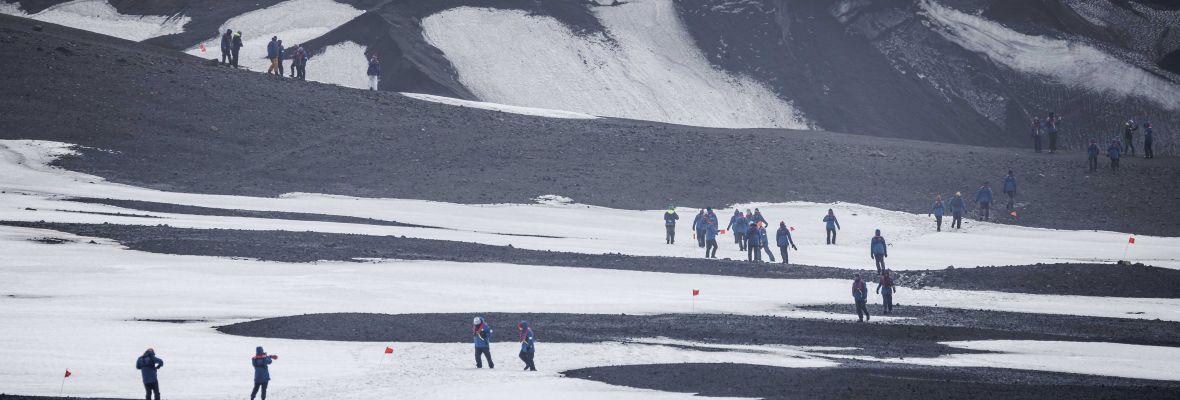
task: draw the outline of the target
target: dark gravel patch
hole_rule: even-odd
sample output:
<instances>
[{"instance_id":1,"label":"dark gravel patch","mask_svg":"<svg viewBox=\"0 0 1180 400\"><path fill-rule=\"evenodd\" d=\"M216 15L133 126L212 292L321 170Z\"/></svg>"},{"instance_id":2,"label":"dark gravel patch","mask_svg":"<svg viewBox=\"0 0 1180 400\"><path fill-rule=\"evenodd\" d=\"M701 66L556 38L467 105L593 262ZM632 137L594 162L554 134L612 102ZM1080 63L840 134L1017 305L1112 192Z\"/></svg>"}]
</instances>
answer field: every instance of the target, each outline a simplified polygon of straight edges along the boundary
<instances>
[{"instance_id":1,"label":"dark gravel patch","mask_svg":"<svg viewBox=\"0 0 1180 400\"><path fill-rule=\"evenodd\" d=\"M237 217L292 220L303 221L328 222L423 228L437 228L428 226L402 223L393 221L325 214L304 213L215 208L154 202L131 200L88 198L76 198L67 200L82 203L107 205L123 208L152 212L214 216Z\"/></svg>"},{"instance_id":2,"label":"dark gravel patch","mask_svg":"<svg viewBox=\"0 0 1180 400\"><path fill-rule=\"evenodd\" d=\"M1139 264L1128 265L1106 264L1037 264L1035 265L968 268L953 268L929 271L910 271L899 274L895 283L911 287L933 287L969 290L986 290L1038 294L1069 294L1073 295L1154 298L1180 298L1180 270L1146 266Z\"/></svg>"},{"instance_id":3,"label":"dark gravel patch","mask_svg":"<svg viewBox=\"0 0 1180 400\"><path fill-rule=\"evenodd\" d=\"M130 400L128 399L99 398L79 397L60 397L38 396L31 396L13 395L0 393L0 400Z\"/></svg>"},{"instance_id":4,"label":"dark gravel patch","mask_svg":"<svg viewBox=\"0 0 1180 400\"><path fill-rule=\"evenodd\" d=\"M0 88L0 138L55 140L87 146L81 156L62 159L58 165L127 184L169 191L260 196L297 192L419 199L466 203L528 202L539 195L560 194L585 204L631 209L660 209L671 203L687 206L721 206L738 202L845 201L902 211L925 212L935 194L970 193L984 180L998 181L1009 168L1021 179L1020 220L1000 219L1005 223L1069 229L1100 229L1158 235L1180 234L1180 158L1126 159L1118 177L1106 170L1087 176L1083 153L1034 154L1024 149L991 148L810 131L711 129L612 119L588 121L548 119L423 102L391 93L374 93L321 84L268 79L259 74L206 65L206 61L167 50L47 24L41 33L31 30L32 22L0 15ZM719 163L699 162L701 148L721 149L739 143L762 160L761 168L744 168L741 175ZM70 57L52 50L58 46L70 50Z\"/></svg>"},{"instance_id":5,"label":"dark gravel patch","mask_svg":"<svg viewBox=\"0 0 1180 400\"><path fill-rule=\"evenodd\" d=\"M741 364L658 364L598 367L564 371L566 377L585 379L616 385L673 392L698 393L702 396L829 400L868 399L1173 399L1180 397L1180 386L1175 382L1129 379L1073 374L993 368L947 368L854 362L831 368L787 368Z\"/></svg>"}]
</instances>

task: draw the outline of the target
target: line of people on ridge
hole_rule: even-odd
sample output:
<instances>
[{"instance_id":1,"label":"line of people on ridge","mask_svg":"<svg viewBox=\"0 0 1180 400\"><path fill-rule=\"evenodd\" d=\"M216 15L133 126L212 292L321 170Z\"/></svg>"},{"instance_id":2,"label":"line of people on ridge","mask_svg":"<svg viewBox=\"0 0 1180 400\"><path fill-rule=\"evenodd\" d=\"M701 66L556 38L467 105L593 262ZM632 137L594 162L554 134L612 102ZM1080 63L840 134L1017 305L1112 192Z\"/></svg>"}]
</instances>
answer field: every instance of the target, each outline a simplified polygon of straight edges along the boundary
<instances>
[{"instance_id":1,"label":"line of people on ridge","mask_svg":"<svg viewBox=\"0 0 1180 400\"><path fill-rule=\"evenodd\" d=\"M136 369L140 370L144 388L146 400L161 400L158 372L164 365L164 361L157 356L154 349L148 348L136 361ZM253 400L261 393L261 400L266 400L268 386L271 379L269 372L269 366L278 359L277 355L267 354L261 346L257 346L255 355L250 359L254 372L254 385L249 399ZM486 359L490 369L495 369L490 350L490 346L494 332L489 323L477 315L473 321L472 337L475 350L476 368L482 368L481 356ZM520 332L520 346L519 358L525 363L524 371L537 371L534 360L535 350L535 336L527 320L519 323L517 327Z\"/></svg>"},{"instance_id":2,"label":"line of people on ridge","mask_svg":"<svg viewBox=\"0 0 1180 400\"><path fill-rule=\"evenodd\" d=\"M1124 153L1131 157L1135 157L1135 132L1142 127L1143 131L1143 153L1145 160L1154 158L1153 146L1154 142L1154 132L1151 122L1145 122L1140 126L1133 119L1128 119L1122 126L1123 135L1121 140L1116 133L1107 145L1106 152L1111 161L1110 165L1112 170L1117 172L1119 168L1119 160ZM1054 112L1049 112L1043 123L1039 117L1034 117L1031 123L1031 132L1034 144L1034 150L1037 154L1042 152L1042 136L1048 136L1049 146L1049 153L1056 153L1057 149L1058 128L1061 118L1056 116ZM1098 157L1102 150L1099 145L1097 139L1091 139L1087 147L1088 165L1088 171L1093 172L1098 168Z\"/></svg>"},{"instance_id":3,"label":"line of people on ridge","mask_svg":"<svg viewBox=\"0 0 1180 400\"><path fill-rule=\"evenodd\" d=\"M291 59L290 72L290 77L306 81L306 66L310 55L301 45L297 45L292 48L284 47L283 42L276 35L267 43L267 59L271 62L266 74L272 74L282 78L284 74L284 60ZM240 50L243 46L242 31L235 32L231 29L227 29L220 37L221 57L220 62L235 68L239 67L239 58Z\"/></svg>"},{"instance_id":4,"label":"line of people on ridge","mask_svg":"<svg viewBox=\"0 0 1180 400\"><path fill-rule=\"evenodd\" d=\"M956 192L953 198L948 202L944 202L941 195L936 195L934 200L928 212L928 216L934 215L936 226L936 231L940 232L944 216L949 208L952 218L951 228L961 229L963 215L966 209L966 202L962 199L962 192ZM977 220L988 222L991 218L991 207L994 200L994 194L989 181L984 181L977 190L975 200L977 207ZM1003 178L1002 190L1007 200L1005 206L1008 211L1013 211L1015 207L1015 199L1017 188L1017 182L1014 171L1010 170Z\"/></svg>"}]
</instances>

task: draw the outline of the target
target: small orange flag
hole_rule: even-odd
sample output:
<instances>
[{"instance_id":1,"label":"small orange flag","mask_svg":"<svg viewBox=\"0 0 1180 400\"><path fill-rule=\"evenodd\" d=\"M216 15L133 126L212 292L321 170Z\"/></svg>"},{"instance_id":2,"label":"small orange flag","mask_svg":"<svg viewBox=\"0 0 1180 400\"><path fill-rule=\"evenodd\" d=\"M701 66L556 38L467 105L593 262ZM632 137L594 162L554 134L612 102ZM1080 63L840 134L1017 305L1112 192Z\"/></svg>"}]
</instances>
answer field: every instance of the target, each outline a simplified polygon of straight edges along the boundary
<instances>
[{"instance_id":1,"label":"small orange flag","mask_svg":"<svg viewBox=\"0 0 1180 400\"><path fill-rule=\"evenodd\" d=\"M206 52L206 48L204 44L200 42L199 47L201 53L205 53Z\"/></svg>"},{"instance_id":2,"label":"small orange flag","mask_svg":"<svg viewBox=\"0 0 1180 400\"><path fill-rule=\"evenodd\" d=\"M70 371L67 369L64 374L64 377L67 378L71 376L72 375L71 371Z\"/></svg>"},{"instance_id":3,"label":"small orange flag","mask_svg":"<svg viewBox=\"0 0 1180 400\"><path fill-rule=\"evenodd\" d=\"M393 352L393 351L392 347L389 347L387 346L384 351L384 354L392 354Z\"/></svg>"},{"instance_id":4,"label":"small orange flag","mask_svg":"<svg viewBox=\"0 0 1180 400\"><path fill-rule=\"evenodd\" d=\"M792 226L790 227L789 228L790 231L794 231L796 230L795 227Z\"/></svg>"},{"instance_id":5,"label":"small orange flag","mask_svg":"<svg viewBox=\"0 0 1180 400\"><path fill-rule=\"evenodd\" d=\"M1134 236L1130 236L1132 237L1129 237L1128 242L1130 244L1135 244L1136 240Z\"/></svg>"},{"instance_id":6,"label":"small orange flag","mask_svg":"<svg viewBox=\"0 0 1180 400\"><path fill-rule=\"evenodd\" d=\"M1017 212L1015 211L1011 211L1010 214L1013 217L1017 217Z\"/></svg>"},{"instance_id":7,"label":"small orange flag","mask_svg":"<svg viewBox=\"0 0 1180 400\"><path fill-rule=\"evenodd\" d=\"M724 235L726 232L726 230L721 230L720 229L719 234Z\"/></svg>"},{"instance_id":8,"label":"small orange flag","mask_svg":"<svg viewBox=\"0 0 1180 400\"><path fill-rule=\"evenodd\" d=\"M700 291L697 289L693 289L692 291L692 295L695 296L699 296Z\"/></svg>"}]
</instances>

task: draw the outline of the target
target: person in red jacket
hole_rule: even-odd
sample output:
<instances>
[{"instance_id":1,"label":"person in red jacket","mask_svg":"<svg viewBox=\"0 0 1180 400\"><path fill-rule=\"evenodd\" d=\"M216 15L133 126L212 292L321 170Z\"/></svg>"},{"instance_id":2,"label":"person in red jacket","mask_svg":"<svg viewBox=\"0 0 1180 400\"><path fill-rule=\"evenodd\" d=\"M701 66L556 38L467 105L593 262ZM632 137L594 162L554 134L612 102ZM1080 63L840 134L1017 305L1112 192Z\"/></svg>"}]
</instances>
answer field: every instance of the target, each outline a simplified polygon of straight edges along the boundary
<instances>
[{"instance_id":1,"label":"person in red jacket","mask_svg":"<svg viewBox=\"0 0 1180 400\"><path fill-rule=\"evenodd\" d=\"M875 291L882 296L883 304L884 314L890 314L892 311L892 295L896 290L894 286L891 270L887 269L880 275L880 281Z\"/></svg>"},{"instance_id":2,"label":"person in red jacket","mask_svg":"<svg viewBox=\"0 0 1180 400\"><path fill-rule=\"evenodd\" d=\"M852 285L852 293L854 300L857 314L860 322L863 322L870 319L870 316L866 306L867 296L867 286L862 279L860 274L856 274L855 279Z\"/></svg>"}]
</instances>

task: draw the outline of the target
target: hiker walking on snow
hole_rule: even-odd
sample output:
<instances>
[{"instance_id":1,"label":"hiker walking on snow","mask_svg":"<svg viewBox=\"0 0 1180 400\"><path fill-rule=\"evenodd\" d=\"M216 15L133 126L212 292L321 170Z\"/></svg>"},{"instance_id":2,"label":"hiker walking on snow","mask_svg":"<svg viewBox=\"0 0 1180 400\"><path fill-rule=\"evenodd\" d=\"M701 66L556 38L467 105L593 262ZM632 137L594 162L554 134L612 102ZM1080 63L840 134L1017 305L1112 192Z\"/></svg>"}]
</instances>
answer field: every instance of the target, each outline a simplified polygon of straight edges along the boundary
<instances>
[{"instance_id":1,"label":"hiker walking on snow","mask_svg":"<svg viewBox=\"0 0 1180 400\"><path fill-rule=\"evenodd\" d=\"M370 58L368 63L367 74L370 82L369 89L374 91L378 90L379 82L379 77L381 73L380 64L377 55L373 54Z\"/></svg>"},{"instance_id":2,"label":"hiker walking on snow","mask_svg":"<svg viewBox=\"0 0 1180 400\"><path fill-rule=\"evenodd\" d=\"M1148 122L1143 124L1144 132L1144 158L1154 158L1153 147L1154 136L1152 126L1150 122Z\"/></svg>"},{"instance_id":3,"label":"hiker walking on snow","mask_svg":"<svg viewBox=\"0 0 1180 400\"><path fill-rule=\"evenodd\" d=\"M880 229L875 230L875 236L871 239L870 246L870 257L875 260L876 269L880 275L885 269L885 263L884 258L887 258L887 245L885 240L881 235Z\"/></svg>"},{"instance_id":4,"label":"hiker walking on snow","mask_svg":"<svg viewBox=\"0 0 1180 400\"><path fill-rule=\"evenodd\" d=\"M1047 132L1049 141L1049 151L1051 154L1056 152L1057 147L1058 129L1057 125L1059 121L1059 117L1056 116L1054 112L1050 112L1045 122Z\"/></svg>"},{"instance_id":5,"label":"hiker walking on snow","mask_svg":"<svg viewBox=\"0 0 1180 400\"><path fill-rule=\"evenodd\" d=\"M1107 150L1107 154L1110 159L1111 167L1113 172L1117 172L1119 169L1119 162L1123 148L1122 143L1121 144L1117 138L1111 140L1111 142Z\"/></svg>"},{"instance_id":6,"label":"hiker walking on snow","mask_svg":"<svg viewBox=\"0 0 1180 400\"><path fill-rule=\"evenodd\" d=\"M493 331L483 318L476 316L473 321L473 342L475 350L475 359L477 368L482 368L481 354L485 356L488 363L489 369L494 369L494 364L490 350L490 342L492 339Z\"/></svg>"},{"instance_id":7,"label":"hiker walking on snow","mask_svg":"<svg viewBox=\"0 0 1180 400\"><path fill-rule=\"evenodd\" d=\"M832 209L829 209L827 215L822 219L826 224L826 244L831 245L836 245L836 235L837 231L840 227L839 223Z\"/></svg>"},{"instance_id":8,"label":"hiker walking on snow","mask_svg":"<svg viewBox=\"0 0 1180 400\"><path fill-rule=\"evenodd\" d=\"M221 36L220 40L221 58L221 64L230 64L232 60L231 53L232 55L233 32L231 29L227 29Z\"/></svg>"},{"instance_id":9,"label":"hiker walking on snow","mask_svg":"<svg viewBox=\"0 0 1180 400\"><path fill-rule=\"evenodd\" d=\"M518 329L520 332L520 337L521 349L518 357L525 363L524 371L536 371L534 362L535 348L535 341L534 334L530 327L528 321L521 321L518 325Z\"/></svg>"},{"instance_id":10,"label":"hiker walking on snow","mask_svg":"<svg viewBox=\"0 0 1180 400\"><path fill-rule=\"evenodd\" d=\"M1097 171L1098 167L1098 157L1101 152L1099 147L1094 139L1091 139L1090 143L1087 149L1088 161L1089 172L1093 172Z\"/></svg>"},{"instance_id":11,"label":"hiker walking on snow","mask_svg":"<svg viewBox=\"0 0 1180 400\"><path fill-rule=\"evenodd\" d=\"M852 294L855 304L856 311L860 322L870 319L870 316L866 306L867 298L867 286L863 281L860 274L856 274L852 287Z\"/></svg>"},{"instance_id":12,"label":"hiker walking on snow","mask_svg":"<svg viewBox=\"0 0 1180 400\"><path fill-rule=\"evenodd\" d=\"M928 213L928 217L932 214L934 215L936 223L936 228L937 232L941 232L942 221L945 211L945 206L943 201L940 195L936 195L934 202L931 207L930 211Z\"/></svg>"},{"instance_id":13,"label":"hiker walking on snow","mask_svg":"<svg viewBox=\"0 0 1180 400\"><path fill-rule=\"evenodd\" d=\"M678 214L675 211L674 207L670 205L668 209L664 215L664 219L666 230L666 244L674 244L675 234L675 228L676 222L679 218Z\"/></svg>"},{"instance_id":14,"label":"hiker walking on snow","mask_svg":"<svg viewBox=\"0 0 1180 400\"><path fill-rule=\"evenodd\" d=\"M240 49L243 47L242 38L242 31L237 31L239 32L234 33L231 46L232 57L231 60L231 66L237 69L238 65Z\"/></svg>"},{"instance_id":15,"label":"hiker walking on snow","mask_svg":"<svg viewBox=\"0 0 1180 400\"><path fill-rule=\"evenodd\" d=\"M706 227L705 232L706 250L705 254L707 258L716 258L716 253L718 246L716 239L718 232L718 228L715 220L706 217L705 223Z\"/></svg>"},{"instance_id":16,"label":"hiker walking on snow","mask_svg":"<svg viewBox=\"0 0 1180 400\"><path fill-rule=\"evenodd\" d=\"M161 368L164 364L163 360L155 356L154 348L148 348L136 362L136 368L141 371L142 381L146 392L145 397L146 400L152 400L153 393L155 400L160 400L161 396L157 374L157 370Z\"/></svg>"},{"instance_id":17,"label":"hiker walking on snow","mask_svg":"<svg viewBox=\"0 0 1180 400\"><path fill-rule=\"evenodd\" d=\"M1122 149L1131 157L1135 156L1134 138L1133 134L1138 128L1138 127L1133 120L1128 120L1124 125L1124 141L1122 144Z\"/></svg>"},{"instance_id":18,"label":"hiker walking on snow","mask_svg":"<svg viewBox=\"0 0 1180 400\"><path fill-rule=\"evenodd\" d=\"M762 241L758 227L756 223L750 223L747 228L746 241L747 257L749 261L756 261L761 262L761 253Z\"/></svg>"},{"instance_id":19,"label":"hiker walking on snow","mask_svg":"<svg viewBox=\"0 0 1180 400\"><path fill-rule=\"evenodd\" d=\"M880 275L880 280L876 289L876 292L882 296L883 304L884 314L890 314L892 311L892 295L895 291L891 270L887 269Z\"/></svg>"},{"instance_id":20,"label":"hiker walking on snow","mask_svg":"<svg viewBox=\"0 0 1180 400\"><path fill-rule=\"evenodd\" d=\"M961 192L956 192L955 197L951 200L949 205L952 213L952 221L951 228L961 229L962 219L963 214L965 211L965 202L961 196Z\"/></svg>"},{"instance_id":21,"label":"hiker walking on snow","mask_svg":"<svg viewBox=\"0 0 1180 400\"><path fill-rule=\"evenodd\" d=\"M988 221L990 217L990 205L993 199L993 193L989 182L985 181L981 187L977 191L976 201L979 206L979 212L983 215L977 215L977 219L981 219L983 221Z\"/></svg>"},{"instance_id":22,"label":"hiker walking on snow","mask_svg":"<svg viewBox=\"0 0 1180 400\"><path fill-rule=\"evenodd\" d=\"M736 242L739 246L739 251L746 251L745 240L745 236L747 232L749 222L743 214L739 210L735 210L735 212L727 226L727 230L733 233Z\"/></svg>"},{"instance_id":23,"label":"hiker walking on snow","mask_svg":"<svg viewBox=\"0 0 1180 400\"><path fill-rule=\"evenodd\" d=\"M256 355L252 357L251 362L255 370L254 385L250 398L253 400L261 388L261 400L265 400L267 395L267 389L270 378L268 367L274 360L277 360L278 355L267 355L262 346L256 347Z\"/></svg>"},{"instance_id":24,"label":"hiker walking on snow","mask_svg":"<svg viewBox=\"0 0 1180 400\"><path fill-rule=\"evenodd\" d=\"M705 232L707 217L705 210L701 209L694 219L692 228L694 233L694 236L698 242L698 247L703 248L705 247Z\"/></svg>"},{"instance_id":25,"label":"hiker walking on snow","mask_svg":"<svg viewBox=\"0 0 1180 400\"><path fill-rule=\"evenodd\" d=\"M1034 144L1034 149L1036 153L1042 153L1042 137L1043 129L1042 124L1038 117L1034 117L1031 124L1031 133L1033 138Z\"/></svg>"},{"instance_id":26,"label":"hiker walking on snow","mask_svg":"<svg viewBox=\"0 0 1180 400\"><path fill-rule=\"evenodd\" d=\"M766 225L761 222L757 223L761 246L762 250L767 256L770 262L775 262L775 258L769 246L768 232L766 230Z\"/></svg>"},{"instance_id":27,"label":"hiker walking on snow","mask_svg":"<svg viewBox=\"0 0 1180 400\"><path fill-rule=\"evenodd\" d=\"M788 248L791 248L797 251L798 250L795 244L788 228L785 224L785 221L780 221L780 225L776 233L776 243L780 250L781 255L783 259L783 264L789 264Z\"/></svg>"},{"instance_id":28,"label":"hiker walking on snow","mask_svg":"<svg viewBox=\"0 0 1180 400\"><path fill-rule=\"evenodd\" d=\"M1003 179L1003 193L1008 197L1007 208L1010 211L1014 209L1014 198L1017 187L1017 183L1013 171L1009 170L1007 175Z\"/></svg>"},{"instance_id":29,"label":"hiker walking on snow","mask_svg":"<svg viewBox=\"0 0 1180 400\"><path fill-rule=\"evenodd\" d=\"M279 58L278 41L277 36L273 36L267 46L267 57L270 62L270 66L267 71L267 74L276 74L279 69Z\"/></svg>"}]
</instances>

